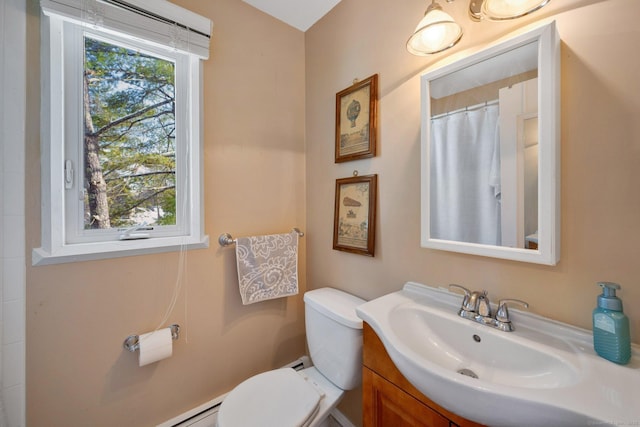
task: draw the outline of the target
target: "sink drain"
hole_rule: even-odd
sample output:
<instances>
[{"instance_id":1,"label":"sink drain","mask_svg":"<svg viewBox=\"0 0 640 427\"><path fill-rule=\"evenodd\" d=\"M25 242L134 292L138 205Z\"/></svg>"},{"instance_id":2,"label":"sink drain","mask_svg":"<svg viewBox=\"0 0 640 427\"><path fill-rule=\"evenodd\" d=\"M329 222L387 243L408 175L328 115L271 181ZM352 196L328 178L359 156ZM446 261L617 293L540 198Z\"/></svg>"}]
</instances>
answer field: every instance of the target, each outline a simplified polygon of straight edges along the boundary
<instances>
[{"instance_id":1,"label":"sink drain","mask_svg":"<svg viewBox=\"0 0 640 427\"><path fill-rule=\"evenodd\" d=\"M478 379L478 376L472 370L468 369L464 368L466 369L461 369L457 371L459 374L473 378Z\"/></svg>"}]
</instances>

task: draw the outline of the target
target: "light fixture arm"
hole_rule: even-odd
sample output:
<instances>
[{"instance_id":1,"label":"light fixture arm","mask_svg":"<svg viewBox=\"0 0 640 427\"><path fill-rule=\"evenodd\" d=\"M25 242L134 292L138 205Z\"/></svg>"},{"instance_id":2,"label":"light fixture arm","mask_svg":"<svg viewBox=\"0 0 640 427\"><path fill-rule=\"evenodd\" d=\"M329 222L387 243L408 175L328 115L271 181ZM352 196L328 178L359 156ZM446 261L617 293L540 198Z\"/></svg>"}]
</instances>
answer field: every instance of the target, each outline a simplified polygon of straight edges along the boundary
<instances>
[{"instance_id":1,"label":"light fixture arm","mask_svg":"<svg viewBox=\"0 0 640 427\"><path fill-rule=\"evenodd\" d=\"M434 0L432 0L431 5L430 3L425 11L424 15L426 15L430 12L434 10L443 10L441 6Z\"/></svg>"},{"instance_id":2,"label":"light fixture arm","mask_svg":"<svg viewBox=\"0 0 640 427\"><path fill-rule=\"evenodd\" d=\"M475 22L480 22L482 19L482 5L484 1L485 0L469 0L469 7L468 11L470 19Z\"/></svg>"}]
</instances>

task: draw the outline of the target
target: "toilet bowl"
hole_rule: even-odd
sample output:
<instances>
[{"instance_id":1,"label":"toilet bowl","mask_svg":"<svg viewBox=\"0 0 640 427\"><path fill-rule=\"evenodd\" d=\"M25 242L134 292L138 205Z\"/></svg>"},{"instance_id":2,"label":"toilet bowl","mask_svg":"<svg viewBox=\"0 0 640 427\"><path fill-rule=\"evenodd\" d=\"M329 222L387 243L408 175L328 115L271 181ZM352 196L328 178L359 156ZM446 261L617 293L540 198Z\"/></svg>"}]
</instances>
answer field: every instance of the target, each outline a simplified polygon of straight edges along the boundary
<instances>
[{"instance_id":1,"label":"toilet bowl","mask_svg":"<svg viewBox=\"0 0 640 427\"><path fill-rule=\"evenodd\" d=\"M313 366L299 371L287 368L273 370L256 375L242 382L227 395L218 412L217 427L317 427L325 425L329 413L336 407L346 390L350 390L361 384L362 346L362 322L356 315L355 308L366 301L347 293L331 288L321 288L304 294L307 341Z\"/></svg>"}]
</instances>

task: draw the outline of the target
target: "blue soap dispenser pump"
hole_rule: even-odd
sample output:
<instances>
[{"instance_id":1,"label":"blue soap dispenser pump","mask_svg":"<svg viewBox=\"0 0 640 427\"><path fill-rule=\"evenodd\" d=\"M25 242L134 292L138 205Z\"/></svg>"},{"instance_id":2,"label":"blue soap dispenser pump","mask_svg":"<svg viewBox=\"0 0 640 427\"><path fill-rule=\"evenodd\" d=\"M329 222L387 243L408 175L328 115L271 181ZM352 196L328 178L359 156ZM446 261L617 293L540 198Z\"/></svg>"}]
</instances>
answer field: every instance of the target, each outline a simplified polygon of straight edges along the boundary
<instances>
[{"instance_id":1,"label":"blue soap dispenser pump","mask_svg":"<svg viewBox=\"0 0 640 427\"><path fill-rule=\"evenodd\" d=\"M597 306L593 312L593 332L594 348L597 354L606 359L618 364L627 364L631 357L629 318L623 313L622 302L616 295L616 290L622 289L620 285L616 283L606 282L598 282L598 285L602 287L603 293L597 297Z\"/></svg>"}]
</instances>

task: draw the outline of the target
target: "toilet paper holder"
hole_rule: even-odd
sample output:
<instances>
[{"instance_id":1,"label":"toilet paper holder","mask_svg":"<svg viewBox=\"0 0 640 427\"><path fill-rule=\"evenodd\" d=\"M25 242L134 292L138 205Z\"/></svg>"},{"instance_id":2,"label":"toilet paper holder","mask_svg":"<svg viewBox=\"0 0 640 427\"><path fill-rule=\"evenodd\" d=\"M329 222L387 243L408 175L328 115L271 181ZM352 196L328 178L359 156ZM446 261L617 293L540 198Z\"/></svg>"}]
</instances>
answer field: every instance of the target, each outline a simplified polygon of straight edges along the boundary
<instances>
[{"instance_id":1,"label":"toilet paper holder","mask_svg":"<svg viewBox=\"0 0 640 427\"><path fill-rule=\"evenodd\" d=\"M129 350L127 351L134 352L139 350L139 335L130 335L124 340L123 345L124 349ZM169 326L171 333L172 340L176 340L179 338L180 326L177 324L173 324Z\"/></svg>"}]
</instances>

